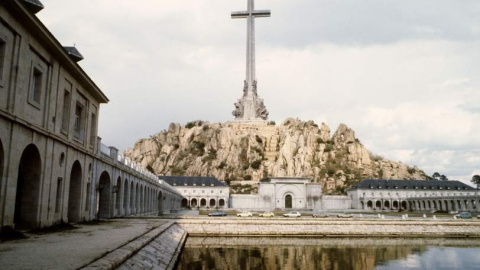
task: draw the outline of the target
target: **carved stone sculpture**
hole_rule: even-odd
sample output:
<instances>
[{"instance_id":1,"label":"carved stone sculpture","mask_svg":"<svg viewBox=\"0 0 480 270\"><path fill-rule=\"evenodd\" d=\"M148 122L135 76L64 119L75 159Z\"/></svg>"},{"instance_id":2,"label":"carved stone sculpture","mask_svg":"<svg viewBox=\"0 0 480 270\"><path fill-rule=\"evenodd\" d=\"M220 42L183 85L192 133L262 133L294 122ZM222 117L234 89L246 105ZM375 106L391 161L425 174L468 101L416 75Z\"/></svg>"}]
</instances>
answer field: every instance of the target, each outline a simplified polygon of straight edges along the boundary
<instances>
[{"instance_id":1,"label":"carved stone sculpture","mask_svg":"<svg viewBox=\"0 0 480 270\"><path fill-rule=\"evenodd\" d=\"M259 101L257 100L256 117L259 118L264 119L262 120L267 120L269 114L262 100Z\"/></svg>"},{"instance_id":2,"label":"carved stone sculpture","mask_svg":"<svg viewBox=\"0 0 480 270\"><path fill-rule=\"evenodd\" d=\"M236 103L234 103L235 109L232 113L232 115L236 117L236 118L240 118L243 117L244 112L244 108L243 103L242 105L240 101Z\"/></svg>"}]
</instances>

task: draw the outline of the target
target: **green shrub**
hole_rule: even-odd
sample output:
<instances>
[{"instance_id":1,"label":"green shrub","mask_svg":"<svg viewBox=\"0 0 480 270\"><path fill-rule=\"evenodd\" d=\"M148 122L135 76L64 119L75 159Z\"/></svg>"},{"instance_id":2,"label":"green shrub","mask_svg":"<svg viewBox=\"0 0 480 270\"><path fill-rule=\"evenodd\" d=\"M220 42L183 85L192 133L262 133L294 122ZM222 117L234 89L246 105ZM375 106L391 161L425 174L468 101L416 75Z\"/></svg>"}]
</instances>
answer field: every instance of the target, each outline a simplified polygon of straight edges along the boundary
<instances>
[{"instance_id":1,"label":"green shrub","mask_svg":"<svg viewBox=\"0 0 480 270\"><path fill-rule=\"evenodd\" d=\"M195 122L188 122L185 127L189 129L194 127L195 126Z\"/></svg>"},{"instance_id":2,"label":"green shrub","mask_svg":"<svg viewBox=\"0 0 480 270\"><path fill-rule=\"evenodd\" d=\"M329 144L327 144L324 150L324 152L330 152L334 149L333 145Z\"/></svg>"},{"instance_id":3,"label":"green shrub","mask_svg":"<svg viewBox=\"0 0 480 270\"><path fill-rule=\"evenodd\" d=\"M172 175L176 175L180 176L184 174L185 172L185 170L183 168L175 166L175 167L172 168Z\"/></svg>"},{"instance_id":4,"label":"green shrub","mask_svg":"<svg viewBox=\"0 0 480 270\"><path fill-rule=\"evenodd\" d=\"M222 161L217 167L218 169L222 169L225 168L226 164L226 163Z\"/></svg>"},{"instance_id":5,"label":"green shrub","mask_svg":"<svg viewBox=\"0 0 480 270\"><path fill-rule=\"evenodd\" d=\"M325 143L323 139L321 138L317 138L317 140L316 140L318 144L324 144Z\"/></svg>"},{"instance_id":6,"label":"green shrub","mask_svg":"<svg viewBox=\"0 0 480 270\"><path fill-rule=\"evenodd\" d=\"M263 143L263 142L262 138L257 135L256 136L256 141L259 143Z\"/></svg>"},{"instance_id":7,"label":"green shrub","mask_svg":"<svg viewBox=\"0 0 480 270\"><path fill-rule=\"evenodd\" d=\"M255 160L255 161L251 163L250 167L256 170L257 169L259 169L262 163L262 161L260 160Z\"/></svg>"}]
</instances>

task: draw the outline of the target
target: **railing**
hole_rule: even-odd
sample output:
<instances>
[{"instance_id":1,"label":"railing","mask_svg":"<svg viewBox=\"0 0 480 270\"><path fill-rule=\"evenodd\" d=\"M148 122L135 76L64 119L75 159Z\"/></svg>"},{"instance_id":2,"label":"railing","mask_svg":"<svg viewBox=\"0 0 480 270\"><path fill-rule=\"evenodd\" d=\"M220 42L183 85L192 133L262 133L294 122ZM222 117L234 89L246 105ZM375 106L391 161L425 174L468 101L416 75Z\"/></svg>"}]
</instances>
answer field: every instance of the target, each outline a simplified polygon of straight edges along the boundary
<instances>
[{"instance_id":1,"label":"railing","mask_svg":"<svg viewBox=\"0 0 480 270\"><path fill-rule=\"evenodd\" d=\"M147 178L155 182L160 184L159 180L156 175L149 171L144 168L129 158L119 154L117 156L117 161L121 164L132 169L133 170Z\"/></svg>"},{"instance_id":2,"label":"railing","mask_svg":"<svg viewBox=\"0 0 480 270\"><path fill-rule=\"evenodd\" d=\"M111 151L110 148L102 143L100 143L100 151L101 153L106 155L109 156L111 155Z\"/></svg>"}]
</instances>

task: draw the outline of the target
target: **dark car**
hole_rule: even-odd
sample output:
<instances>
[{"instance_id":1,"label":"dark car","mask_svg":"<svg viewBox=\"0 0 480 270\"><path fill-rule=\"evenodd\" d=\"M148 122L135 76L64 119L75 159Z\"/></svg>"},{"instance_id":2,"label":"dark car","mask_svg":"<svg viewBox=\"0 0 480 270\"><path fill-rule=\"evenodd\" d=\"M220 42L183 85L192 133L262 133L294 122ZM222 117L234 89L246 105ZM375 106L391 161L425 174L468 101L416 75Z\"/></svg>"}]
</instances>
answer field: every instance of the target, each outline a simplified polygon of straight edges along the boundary
<instances>
[{"instance_id":1,"label":"dark car","mask_svg":"<svg viewBox=\"0 0 480 270\"><path fill-rule=\"evenodd\" d=\"M459 213L456 217L462 219L471 219L472 217L471 213L467 212L463 212Z\"/></svg>"},{"instance_id":2,"label":"dark car","mask_svg":"<svg viewBox=\"0 0 480 270\"><path fill-rule=\"evenodd\" d=\"M215 211L213 212L208 214L208 216L216 217L221 216L227 216L227 214L225 212L221 211Z\"/></svg>"}]
</instances>

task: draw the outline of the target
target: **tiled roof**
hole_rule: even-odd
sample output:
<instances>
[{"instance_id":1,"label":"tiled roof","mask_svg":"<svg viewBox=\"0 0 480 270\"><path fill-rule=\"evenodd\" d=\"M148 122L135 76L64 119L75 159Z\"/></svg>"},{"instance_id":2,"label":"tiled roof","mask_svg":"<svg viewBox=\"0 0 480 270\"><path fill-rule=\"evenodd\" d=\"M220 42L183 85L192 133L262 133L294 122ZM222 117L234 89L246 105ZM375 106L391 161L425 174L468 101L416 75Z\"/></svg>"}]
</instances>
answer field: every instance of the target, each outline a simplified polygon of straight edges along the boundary
<instances>
[{"instance_id":1,"label":"tiled roof","mask_svg":"<svg viewBox=\"0 0 480 270\"><path fill-rule=\"evenodd\" d=\"M206 186L223 187L227 187L225 184L214 177L208 177L188 176L159 176L159 179L163 180L172 186Z\"/></svg>"},{"instance_id":2,"label":"tiled roof","mask_svg":"<svg viewBox=\"0 0 480 270\"><path fill-rule=\"evenodd\" d=\"M41 0L19 0L24 3L27 8L30 9L31 12L36 13L43 9L44 7L44 5L39 1Z\"/></svg>"},{"instance_id":3,"label":"tiled roof","mask_svg":"<svg viewBox=\"0 0 480 270\"><path fill-rule=\"evenodd\" d=\"M434 180L382 180L366 179L353 186L350 190L361 189L415 189L438 190L474 190L474 188L463 183L459 181L453 180L446 181Z\"/></svg>"}]
</instances>

